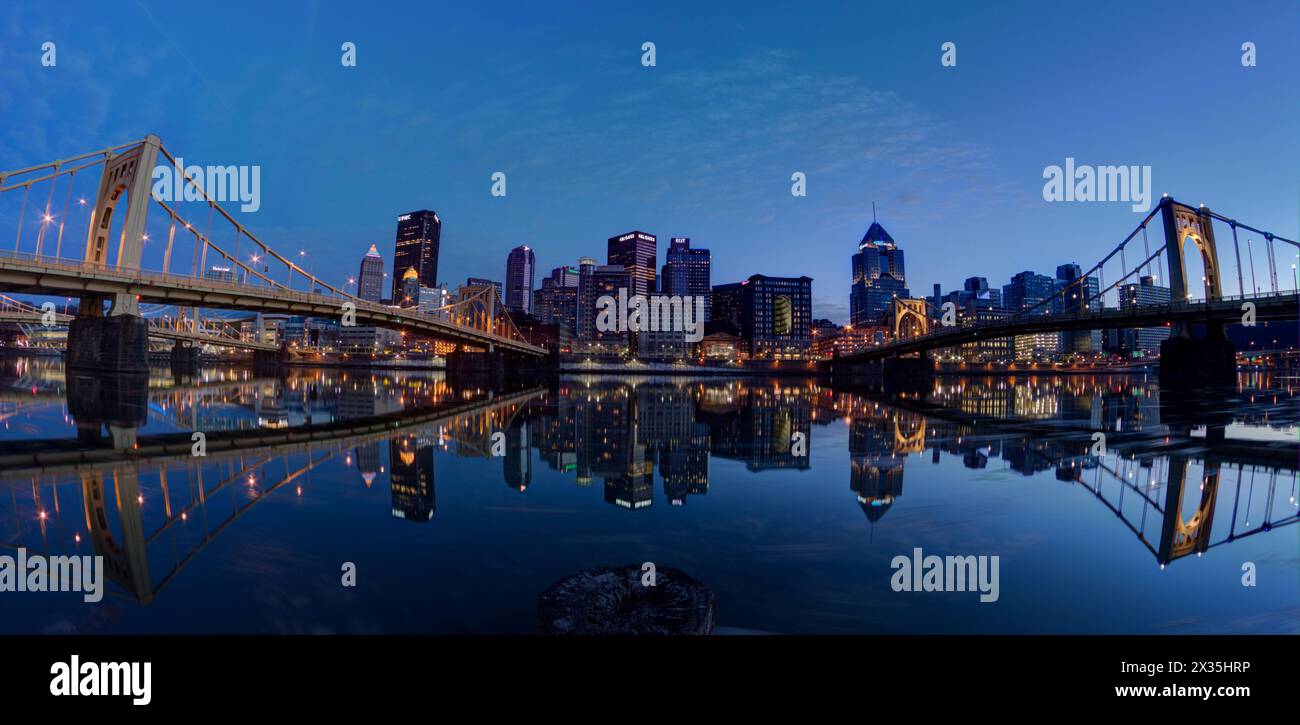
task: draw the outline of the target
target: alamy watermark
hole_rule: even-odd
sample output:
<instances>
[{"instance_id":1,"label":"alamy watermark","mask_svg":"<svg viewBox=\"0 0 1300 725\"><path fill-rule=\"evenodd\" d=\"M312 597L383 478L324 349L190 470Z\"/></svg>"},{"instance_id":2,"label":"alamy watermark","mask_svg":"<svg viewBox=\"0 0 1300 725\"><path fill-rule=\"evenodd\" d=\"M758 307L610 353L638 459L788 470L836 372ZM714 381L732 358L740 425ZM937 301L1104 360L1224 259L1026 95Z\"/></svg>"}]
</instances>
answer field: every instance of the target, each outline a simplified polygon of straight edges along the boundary
<instances>
[{"instance_id":1,"label":"alamy watermark","mask_svg":"<svg viewBox=\"0 0 1300 725\"><path fill-rule=\"evenodd\" d=\"M68 662L55 662L51 667L50 693L54 696L130 696L133 705L142 706L151 703L151 662L82 662L79 656L74 654Z\"/></svg>"},{"instance_id":2,"label":"alamy watermark","mask_svg":"<svg viewBox=\"0 0 1300 725\"><path fill-rule=\"evenodd\" d=\"M606 294L597 299L596 329L601 332L684 332L686 341L697 342L703 338L704 322L704 298L700 296L684 295L629 295L627 288L620 288L617 298Z\"/></svg>"},{"instance_id":3,"label":"alamy watermark","mask_svg":"<svg viewBox=\"0 0 1300 725\"><path fill-rule=\"evenodd\" d=\"M896 592L955 592L978 591L980 601L984 603L996 602L999 597L999 557L995 555L940 556L934 555L924 555L921 547L915 547L910 558L905 555L894 556L890 567L896 570L891 577L891 588Z\"/></svg>"},{"instance_id":4,"label":"alamy watermark","mask_svg":"<svg viewBox=\"0 0 1300 725\"><path fill-rule=\"evenodd\" d=\"M45 592L83 592L84 602L95 603L101 601L104 593L103 556L55 556L51 557L35 554L29 556L25 548L19 548L16 556L0 555L0 593Z\"/></svg>"},{"instance_id":5,"label":"alamy watermark","mask_svg":"<svg viewBox=\"0 0 1300 725\"><path fill-rule=\"evenodd\" d=\"M238 201L242 212L256 212L260 207L260 165L201 166L196 165L184 166L183 158L177 157L174 165L160 164L153 169L151 176L153 180L152 195L156 201L203 201L206 197L218 202Z\"/></svg>"},{"instance_id":6,"label":"alamy watermark","mask_svg":"<svg viewBox=\"0 0 1300 725\"><path fill-rule=\"evenodd\" d=\"M1046 181L1043 190L1044 201L1078 201L1131 202L1133 211L1138 212L1146 211L1151 207L1151 166L1102 166L1076 165L1074 157L1067 157L1064 166L1051 165L1044 168L1043 177Z\"/></svg>"}]
</instances>

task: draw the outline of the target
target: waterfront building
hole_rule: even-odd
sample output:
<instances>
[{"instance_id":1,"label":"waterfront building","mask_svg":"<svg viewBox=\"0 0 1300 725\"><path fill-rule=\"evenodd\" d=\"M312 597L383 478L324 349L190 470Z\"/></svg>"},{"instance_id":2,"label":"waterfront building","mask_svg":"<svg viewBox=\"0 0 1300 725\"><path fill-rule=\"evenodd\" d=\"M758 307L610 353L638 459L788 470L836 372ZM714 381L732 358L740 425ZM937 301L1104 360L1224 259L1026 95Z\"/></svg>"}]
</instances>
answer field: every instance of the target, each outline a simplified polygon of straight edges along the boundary
<instances>
[{"instance_id":1,"label":"waterfront building","mask_svg":"<svg viewBox=\"0 0 1300 725\"><path fill-rule=\"evenodd\" d=\"M1118 332L1120 353L1135 358L1151 358L1159 356L1161 343L1170 336L1170 327L1156 327L1123 329ZM1149 275L1140 277L1139 283L1123 285L1119 288L1119 309L1124 310L1149 305L1158 305L1169 304L1171 300L1170 288L1156 285L1154 277Z\"/></svg>"},{"instance_id":2,"label":"waterfront building","mask_svg":"<svg viewBox=\"0 0 1300 725\"><path fill-rule=\"evenodd\" d=\"M753 274L748 280L738 283L714 287L715 306L720 300L721 312L736 321L740 336L746 341L749 357L759 359L808 359L812 353L811 277L773 277ZM716 305L713 314L717 318L720 312Z\"/></svg>"},{"instance_id":3,"label":"waterfront building","mask_svg":"<svg viewBox=\"0 0 1300 725\"><path fill-rule=\"evenodd\" d=\"M1053 313L1051 299L1056 290L1056 279L1027 270L1013 276L1009 284L1003 286L1003 303L1008 315L1024 314L1047 315ZM1060 353L1060 332L1046 332L1029 335L1016 336L1014 343L1016 361L1044 361L1054 359Z\"/></svg>"},{"instance_id":4,"label":"waterfront building","mask_svg":"<svg viewBox=\"0 0 1300 725\"><path fill-rule=\"evenodd\" d=\"M1054 303L1054 312L1075 313L1084 311L1099 312L1102 308L1102 300L1098 296L1100 289L1098 277L1092 276L1083 277L1081 266L1075 263L1057 266L1055 289L1061 293ZM1087 354L1100 353L1102 349L1102 330L1080 330L1078 331L1065 331L1060 333L1061 351L1065 354Z\"/></svg>"},{"instance_id":5,"label":"waterfront building","mask_svg":"<svg viewBox=\"0 0 1300 725\"><path fill-rule=\"evenodd\" d=\"M596 326L599 299L605 295L618 299L620 289L630 290L632 286L631 273L622 265L595 265L593 260L585 257L580 267L581 272L579 280L577 326L578 350L590 355L607 356L624 356L629 352L629 332L616 330L600 331Z\"/></svg>"}]
</instances>

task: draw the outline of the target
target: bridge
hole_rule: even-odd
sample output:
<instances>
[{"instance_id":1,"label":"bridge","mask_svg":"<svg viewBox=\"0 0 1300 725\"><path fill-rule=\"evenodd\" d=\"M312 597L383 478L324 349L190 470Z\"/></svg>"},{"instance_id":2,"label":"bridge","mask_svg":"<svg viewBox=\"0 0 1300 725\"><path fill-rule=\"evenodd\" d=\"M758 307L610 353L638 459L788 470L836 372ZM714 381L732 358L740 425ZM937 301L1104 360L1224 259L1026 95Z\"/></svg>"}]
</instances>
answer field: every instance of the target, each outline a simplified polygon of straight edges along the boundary
<instances>
[{"instance_id":1,"label":"bridge","mask_svg":"<svg viewBox=\"0 0 1300 725\"><path fill-rule=\"evenodd\" d=\"M920 356L925 364L910 367L934 369L924 353L981 341L1052 332L1169 327L1171 336L1161 346L1161 382L1228 382L1235 376L1235 351L1223 335L1223 326L1251 319L1252 323L1298 319L1300 311L1300 278L1293 263L1290 291L1277 275L1279 244L1293 252L1300 250L1300 243L1214 212L1203 205L1195 208L1165 196L1130 234L1088 270L1047 296L992 319L956 321L955 309L942 314L925 299L893 299L883 320L893 338L888 342L836 358L829 367L833 371L851 371L855 364L897 360L905 356ZM1215 233L1216 223L1230 232L1234 254L1238 295L1224 295L1226 275ZM1166 281L1169 301L1154 304L1138 299L1133 284L1143 276ZM1269 272L1261 284L1255 267L1253 239L1246 239L1247 266L1242 263L1241 233L1260 236ZM1202 268L1203 295L1195 296L1188 263ZM1152 252L1148 227L1159 223L1165 240ZM1185 249L1190 243L1198 255L1189 258ZM1194 337L1193 329L1203 327L1206 332ZM1114 281L1106 286L1107 271ZM1129 265L1130 254L1137 262Z\"/></svg>"},{"instance_id":2,"label":"bridge","mask_svg":"<svg viewBox=\"0 0 1300 725\"><path fill-rule=\"evenodd\" d=\"M148 339L175 341L185 344L240 349L244 350L279 351L279 345L245 338L240 332L225 321L212 319L196 321L194 317L186 315L183 310L176 316L154 314L150 312L160 312L173 308L157 305L153 311L142 306L142 313L148 324ZM0 323L8 322L28 327L68 327L75 317L64 313L54 312L47 319L45 311L28 303L0 294Z\"/></svg>"},{"instance_id":3,"label":"bridge","mask_svg":"<svg viewBox=\"0 0 1300 725\"><path fill-rule=\"evenodd\" d=\"M31 506L36 512L39 529L30 541L19 526L16 540L0 539L0 550L24 548L47 555L64 555L82 541L83 527L95 554L103 556L107 579L118 586L108 592L147 605L215 540L259 504L293 484L299 497L313 470L341 456L350 467L352 451L384 442L408 441L423 432L436 431L468 417L484 419L498 429L530 401L546 392L534 387L503 395L488 395L410 411L285 430L230 431L209 435L207 457L193 457L189 432L142 437L137 448L105 449L94 455L70 452L57 441L43 441L30 451L0 444L0 489L7 488L15 515ZM79 489L80 507L60 507L60 490ZM145 494L160 494L162 514L145 515ZM410 504L432 514L432 479L417 497L430 499ZM394 506L411 497L394 482ZM195 525L199 530L186 535L178 530ZM17 501L20 490L31 500Z\"/></svg>"},{"instance_id":4,"label":"bridge","mask_svg":"<svg viewBox=\"0 0 1300 725\"><path fill-rule=\"evenodd\" d=\"M235 310L339 319L342 325L386 328L454 344L458 351L478 350L493 355L539 357L548 351L525 340L492 287L485 286L450 304L423 313L413 307L391 307L362 299L304 269L306 250L292 256L272 248L223 207L202 182L202 174L184 168L155 135L140 140L0 174L0 205L20 197L13 250L0 250L0 293L80 298L77 316L70 321L67 358L70 368L139 373L147 369L147 338L151 333L140 304L155 303L191 308ZM152 172L163 161L169 162L180 177L184 200L161 200L152 190ZM97 189L72 203L79 172L83 181L98 172ZM216 261L231 271L221 279L205 272ZM78 227L84 227L84 242L73 242ZM150 226L149 211L155 207L161 211Z\"/></svg>"}]
</instances>

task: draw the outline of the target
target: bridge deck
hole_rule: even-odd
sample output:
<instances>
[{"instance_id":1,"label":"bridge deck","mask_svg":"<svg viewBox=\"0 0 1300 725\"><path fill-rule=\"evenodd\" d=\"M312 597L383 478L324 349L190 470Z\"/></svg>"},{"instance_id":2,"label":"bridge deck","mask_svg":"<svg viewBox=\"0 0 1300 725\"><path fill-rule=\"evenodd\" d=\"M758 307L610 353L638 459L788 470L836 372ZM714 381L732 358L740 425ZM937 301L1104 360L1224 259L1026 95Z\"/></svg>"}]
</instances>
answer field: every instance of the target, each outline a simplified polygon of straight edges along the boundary
<instances>
[{"instance_id":1,"label":"bridge deck","mask_svg":"<svg viewBox=\"0 0 1300 725\"><path fill-rule=\"evenodd\" d=\"M327 295L141 270L120 270L69 260L3 252L0 256L0 289L6 292L55 296L133 294L141 301L195 307L291 314L320 317L338 317L343 315L343 302L355 303L356 324L406 331L452 342L535 356L546 355L546 349L500 335L454 324L448 321L360 300L345 300Z\"/></svg>"}]
</instances>

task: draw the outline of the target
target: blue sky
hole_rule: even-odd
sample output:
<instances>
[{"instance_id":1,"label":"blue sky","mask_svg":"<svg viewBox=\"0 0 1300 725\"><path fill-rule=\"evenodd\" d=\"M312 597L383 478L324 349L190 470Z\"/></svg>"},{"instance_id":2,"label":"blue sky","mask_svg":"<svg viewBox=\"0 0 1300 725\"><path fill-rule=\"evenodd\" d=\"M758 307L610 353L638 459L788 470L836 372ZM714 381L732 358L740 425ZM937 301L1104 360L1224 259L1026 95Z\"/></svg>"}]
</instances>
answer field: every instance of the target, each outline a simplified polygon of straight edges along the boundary
<instances>
[{"instance_id":1,"label":"blue sky","mask_svg":"<svg viewBox=\"0 0 1300 725\"><path fill-rule=\"evenodd\" d=\"M1126 203L1046 203L1042 169L1072 156L1081 164L1150 164L1155 189L1296 239L1300 206L1300 4L1292 2L1212 3L998 3L983 11L974 3L455 3L231 2L205 6L127 0L111 5L17 1L0 8L0 164L8 170L156 133L190 164L260 164L262 208L241 220L277 249L310 249L318 276L343 281L373 242L390 261L397 214L433 208L444 220L440 279L454 284L469 276L503 277L507 251L521 242L533 246L542 272L589 254L604 260L606 238L636 228L661 237L688 236L714 252L714 283L736 281L754 273L813 276L815 316L846 320L851 256L877 205L880 220L907 252L909 286L918 296L978 274L998 286L1024 268L1050 273L1063 262L1093 263L1141 219ZM1248 40L1258 47L1258 67L1242 68L1240 46ZM957 67L940 67L940 44L957 43ZM40 66L40 45L57 42L58 66ZM491 173L507 173L507 197L491 197ZM357 67L339 64L343 41L357 44ZM807 197L792 197L790 175L807 173ZM641 44L655 42L657 66L641 67Z\"/></svg>"}]
</instances>

